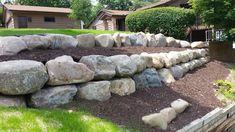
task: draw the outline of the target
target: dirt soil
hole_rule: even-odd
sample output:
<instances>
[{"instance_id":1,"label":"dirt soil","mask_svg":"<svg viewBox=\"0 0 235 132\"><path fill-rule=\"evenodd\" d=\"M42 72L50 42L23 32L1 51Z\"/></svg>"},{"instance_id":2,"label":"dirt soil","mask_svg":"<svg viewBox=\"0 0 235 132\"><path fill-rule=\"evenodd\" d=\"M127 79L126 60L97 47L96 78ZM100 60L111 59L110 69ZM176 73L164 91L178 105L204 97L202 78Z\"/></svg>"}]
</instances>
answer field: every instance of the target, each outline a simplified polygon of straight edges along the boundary
<instances>
[{"instance_id":1,"label":"dirt soil","mask_svg":"<svg viewBox=\"0 0 235 132\"><path fill-rule=\"evenodd\" d=\"M220 79L224 79L229 75L229 70L221 63L217 61L212 61L204 66L189 73L181 79L169 85L159 88L153 89L137 90L134 94L125 97L121 97L116 95L112 95L112 98L107 101L103 102L93 101L89 101L78 99L71 103L67 105L60 107L62 108L72 110L87 110L96 116L112 121L120 125L125 127L134 129L138 129L142 132L161 132L162 130L151 128L147 125L144 124L141 120L142 116L157 112L166 107L169 107L171 102L177 99L181 98L189 102L191 105L185 112L177 116L177 117L173 122L169 124L167 132L173 132L179 129L188 124L192 121L203 116L217 107L222 105L219 100L215 96L214 92L214 88L213 81Z\"/></svg>"},{"instance_id":2,"label":"dirt soil","mask_svg":"<svg viewBox=\"0 0 235 132\"><path fill-rule=\"evenodd\" d=\"M178 48L166 47L162 48L158 47L132 47L109 48L95 47L97 48L73 48L61 50L47 50L39 49L31 51L23 51L20 53L16 55L10 56L0 56L0 61L15 60L21 59L34 60L39 61L44 63L50 60L63 55L69 55L73 57L75 61L79 61L82 56L93 55L103 55L108 56L124 54L129 55L135 54L139 54L143 52L152 53L166 52L173 51L181 51L186 49L184 48Z\"/></svg>"}]
</instances>

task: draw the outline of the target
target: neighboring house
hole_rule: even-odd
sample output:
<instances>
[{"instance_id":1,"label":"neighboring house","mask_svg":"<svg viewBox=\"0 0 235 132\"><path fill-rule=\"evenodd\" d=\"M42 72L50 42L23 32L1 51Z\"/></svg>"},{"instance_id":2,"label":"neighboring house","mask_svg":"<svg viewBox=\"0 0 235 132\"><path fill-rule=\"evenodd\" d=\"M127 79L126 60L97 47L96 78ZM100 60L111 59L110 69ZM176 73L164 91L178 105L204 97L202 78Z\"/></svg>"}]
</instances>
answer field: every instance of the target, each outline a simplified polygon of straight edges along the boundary
<instances>
[{"instance_id":1,"label":"neighboring house","mask_svg":"<svg viewBox=\"0 0 235 132\"><path fill-rule=\"evenodd\" d=\"M160 0L159 2L145 6L141 8L137 9L137 11L139 10L143 10L159 7L164 7L168 6L179 7L186 8L190 8L190 6L188 2L190 0Z\"/></svg>"},{"instance_id":2,"label":"neighboring house","mask_svg":"<svg viewBox=\"0 0 235 132\"><path fill-rule=\"evenodd\" d=\"M6 28L81 28L81 20L80 22L73 20L69 18L69 14L73 11L71 9L67 8L44 7L38 6L31 6L15 5L11 5L5 4L7 5L3 5L3 23Z\"/></svg>"},{"instance_id":3,"label":"neighboring house","mask_svg":"<svg viewBox=\"0 0 235 132\"><path fill-rule=\"evenodd\" d=\"M128 28L125 23L125 19L128 14L132 12L130 11L114 10L104 10L106 9L99 11L96 17L88 26L90 29L105 30L112 30L127 31L128 29Z\"/></svg>"}]
</instances>

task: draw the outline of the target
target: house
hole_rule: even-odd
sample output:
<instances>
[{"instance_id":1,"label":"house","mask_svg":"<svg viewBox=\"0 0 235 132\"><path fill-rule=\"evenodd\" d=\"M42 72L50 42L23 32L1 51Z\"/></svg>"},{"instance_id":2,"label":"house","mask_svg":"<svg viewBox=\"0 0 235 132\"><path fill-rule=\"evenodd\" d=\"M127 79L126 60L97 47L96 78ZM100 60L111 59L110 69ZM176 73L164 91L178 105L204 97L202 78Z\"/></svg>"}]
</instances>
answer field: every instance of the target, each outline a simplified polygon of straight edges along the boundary
<instances>
[{"instance_id":1,"label":"house","mask_svg":"<svg viewBox=\"0 0 235 132\"><path fill-rule=\"evenodd\" d=\"M132 11L113 10L108 10L104 9L100 11L99 11L96 17L88 26L90 29L105 30L115 30L124 31L128 30L128 28L125 23L125 19L127 15L131 13Z\"/></svg>"},{"instance_id":2,"label":"house","mask_svg":"<svg viewBox=\"0 0 235 132\"><path fill-rule=\"evenodd\" d=\"M171 6L176 7L189 8L191 7L188 2L190 0L160 0L160 1L153 4L148 5L141 8L137 9L138 10L136 11L143 10L159 7L164 7Z\"/></svg>"},{"instance_id":3,"label":"house","mask_svg":"<svg viewBox=\"0 0 235 132\"><path fill-rule=\"evenodd\" d=\"M12 5L7 4L3 5L3 23L6 28L79 28L83 27L81 25L82 23L71 19L70 17L69 19L69 15L72 11L71 9L67 8L44 7L38 6L32 6L16 5Z\"/></svg>"}]
</instances>

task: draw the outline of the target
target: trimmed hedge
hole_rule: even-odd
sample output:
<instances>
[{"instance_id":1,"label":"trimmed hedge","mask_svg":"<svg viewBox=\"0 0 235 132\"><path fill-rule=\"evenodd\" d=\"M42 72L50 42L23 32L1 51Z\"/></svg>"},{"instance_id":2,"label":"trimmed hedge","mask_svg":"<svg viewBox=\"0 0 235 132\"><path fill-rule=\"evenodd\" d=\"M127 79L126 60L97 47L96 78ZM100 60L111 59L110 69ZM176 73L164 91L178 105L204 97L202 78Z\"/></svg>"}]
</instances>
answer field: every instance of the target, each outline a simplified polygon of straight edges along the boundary
<instances>
[{"instance_id":1,"label":"trimmed hedge","mask_svg":"<svg viewBox=\"0 0 235 132\"><path fill-rule=\"evenodd\" d=\"M185 39L185 35L187 28L191 26L195 23L196 19L196 16L193 10L174 7L161 7L159 8L155 8L142 11L138 11L130 14L126 17L126 24L127 24L130 31L135 32L145 31L146 29L151 33L163 33L163 34L168 36L172 36L179 39Z\"/></svg>"}]
</instances>

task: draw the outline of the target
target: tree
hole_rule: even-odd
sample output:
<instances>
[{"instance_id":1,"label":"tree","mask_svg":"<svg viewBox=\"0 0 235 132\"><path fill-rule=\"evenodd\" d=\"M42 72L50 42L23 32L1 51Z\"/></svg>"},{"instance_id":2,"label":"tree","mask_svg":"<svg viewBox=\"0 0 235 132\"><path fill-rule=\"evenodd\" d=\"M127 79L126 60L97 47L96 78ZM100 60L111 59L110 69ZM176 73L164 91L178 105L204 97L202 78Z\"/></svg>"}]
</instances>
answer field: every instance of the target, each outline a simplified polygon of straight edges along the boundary
<instances>
[{"instance_id":1,"label":"tree","mask_svg":"<svg viewBox=\"0 0 235 132\"><path fill-rule=\"evenodd\" d=\"M118 10L129 10L133 5L132 1L130 0L99 0L99 3L103 5L105 5L103 6L107 9Z\"/></svg>"},{"instance_id":2,"label":"tree","mask_svg":"<svg viewBox=\"0 0 235 132\"><path fill-rule=\"evenodd\" d=\"M131 10L135 10L144 6L149 5L153 3L159 2L161 0L132 0L133 6L132 5Z\"/></svg>"},{"instance_id":3,"label":"tree","mask_svg":"<svg viewBox=\"0 0 235 132\"><path fill-rule=\"evenodd\" d=\"M80 20L84 21L86 24L89 23L92 18L92 5L90 0L72 0L72 2L71 7L73 11L72 12L70 16L74 19L79 20Z\"/></svg>"},{"instance_id":4,"label":"tree","mask_svg":"<svg viewBox=\"0 0 235 132\"><path fill-rule=\"evenodd\" d=\"M15 3L17 4L24 5L37 6L41 6L56 7L61 7L68 8L72 5L71 4L70 0L16 0Z\"/></svg>"},{"instance_id":5,"label":"tree","mask_svg":"<svg viewBox=\"0 0 235 132\"><path fill-rule=\"evenodd\" d=\"M230 29L233 27L235 27L235 0L190 0L191 3L193 8L197 14L198 15L202 18L203 22L208 25L212 25L216 28L221 28Z\"/></svg>"}]
</instances>

